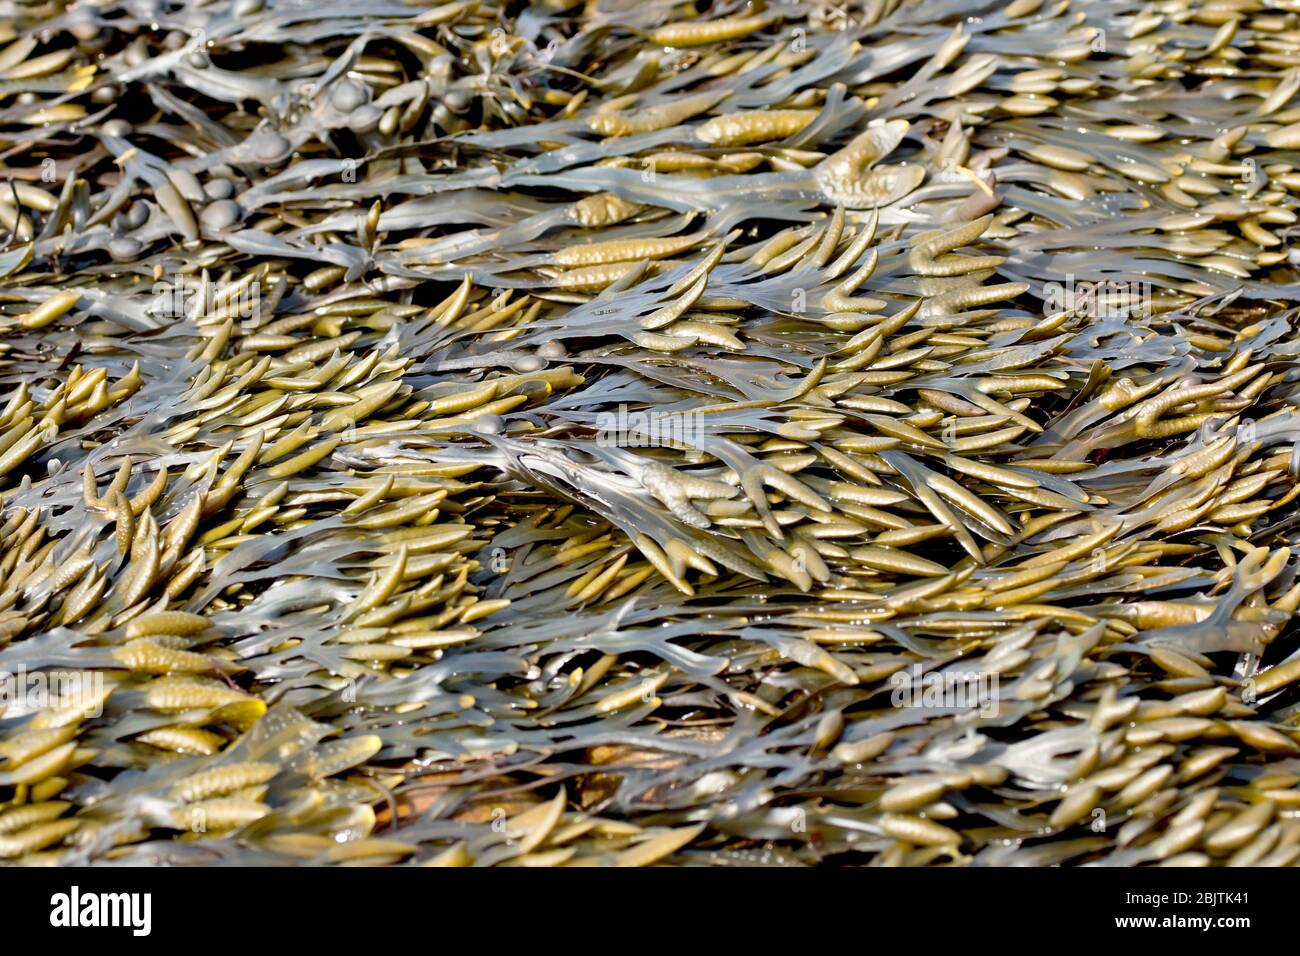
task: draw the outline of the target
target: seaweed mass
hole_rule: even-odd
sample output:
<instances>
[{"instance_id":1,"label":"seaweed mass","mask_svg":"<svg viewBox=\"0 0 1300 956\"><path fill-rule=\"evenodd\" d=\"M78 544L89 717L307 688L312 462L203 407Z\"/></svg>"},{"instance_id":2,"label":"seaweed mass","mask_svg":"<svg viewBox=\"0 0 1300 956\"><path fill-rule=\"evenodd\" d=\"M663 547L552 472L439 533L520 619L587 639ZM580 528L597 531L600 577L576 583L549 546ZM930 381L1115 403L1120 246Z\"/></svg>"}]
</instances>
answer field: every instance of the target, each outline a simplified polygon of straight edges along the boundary
<instances>
[{"instance_id":1,"label":"seaweed mass","mask_svg":"<svg viewBox=\"0 0 1300 956\"><path fill-rule=\"evenodd\" d=\"M1300 306L1296 213L1300 198L1300 4L1290 0L871 0L798 2L286 0L8 0L0 14L0 856L13 864L812 865L1289 865L1300 859Z\"/></svg>"}]
</instances>

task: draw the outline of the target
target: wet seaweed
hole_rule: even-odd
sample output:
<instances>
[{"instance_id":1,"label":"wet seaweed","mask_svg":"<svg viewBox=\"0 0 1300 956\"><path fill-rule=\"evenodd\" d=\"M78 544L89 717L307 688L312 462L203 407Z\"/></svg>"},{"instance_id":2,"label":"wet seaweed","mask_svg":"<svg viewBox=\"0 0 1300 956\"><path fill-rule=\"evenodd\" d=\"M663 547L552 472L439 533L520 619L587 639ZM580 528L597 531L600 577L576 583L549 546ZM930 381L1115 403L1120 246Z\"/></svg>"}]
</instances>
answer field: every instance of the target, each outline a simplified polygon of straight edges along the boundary
<instances>
[{"instance_id":1,"label":"wet seaweed","mask_svg":"<svg viewBox=\"0 0 1300 956\"><path fill-rule=\"evenodd\" d=\"M720 4L547 0L512 14L500 3L216 1L200 5L12 4L0 28L0 496L0 859L22 863L549 865L1289 865L1299 859L1295 509L1300 490L1295 234L1300 126L1297 14L1286 4L909 2Z\"/></svg>"}]
</instances>

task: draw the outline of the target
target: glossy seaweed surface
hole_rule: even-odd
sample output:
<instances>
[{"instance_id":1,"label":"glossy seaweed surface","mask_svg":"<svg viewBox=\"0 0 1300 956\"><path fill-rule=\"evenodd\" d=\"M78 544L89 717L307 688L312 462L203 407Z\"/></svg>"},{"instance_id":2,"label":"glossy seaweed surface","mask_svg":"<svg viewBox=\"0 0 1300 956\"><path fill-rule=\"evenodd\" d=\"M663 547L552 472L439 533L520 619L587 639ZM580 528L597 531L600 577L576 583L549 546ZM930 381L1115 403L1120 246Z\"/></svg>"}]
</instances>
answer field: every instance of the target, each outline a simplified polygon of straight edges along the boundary
<instances>
[{"instance_id":1,"label":"glossy seaweed surface","mask_svg":"<svg viewBox=\"0 0 1300 956\"><path fill-rule=\"evenodd\" d=\"M86 0L0 6L0 860L28 863L564 865L1288 865L1300 858L1296 608L1300 606L1300 278L1291 246L1300 202L1300 5L1290 0L1089 0L782 2L319 0Z\"/></svg>"}]
</instances>

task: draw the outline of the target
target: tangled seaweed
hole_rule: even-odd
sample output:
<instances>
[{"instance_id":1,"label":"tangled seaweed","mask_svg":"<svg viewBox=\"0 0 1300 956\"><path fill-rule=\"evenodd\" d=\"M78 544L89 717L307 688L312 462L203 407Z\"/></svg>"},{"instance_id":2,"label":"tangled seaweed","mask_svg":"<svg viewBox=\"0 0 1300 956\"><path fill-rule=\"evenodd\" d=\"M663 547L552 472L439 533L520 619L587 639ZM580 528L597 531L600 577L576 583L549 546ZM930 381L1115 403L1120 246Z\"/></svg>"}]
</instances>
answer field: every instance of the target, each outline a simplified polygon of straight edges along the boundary
<instances>
[{"instance_id":1,"label":"tangled seaweed","mask_svg":"<svg viewBox=\"0 0 1300 956\"><path fill-rule=\"evenodd\" d=\"M578 865L1289 864L1300 858L1296 510L1300 489L1300 281L1290 244L1300 203L1300 7L1288 0L919 2L688 4L663 0L547 0L516 10L494 0L6 3L0 27L0 229L0 671L10 692L0 704L0 858L26 863Z\"/></svg>"}]
</instances>

